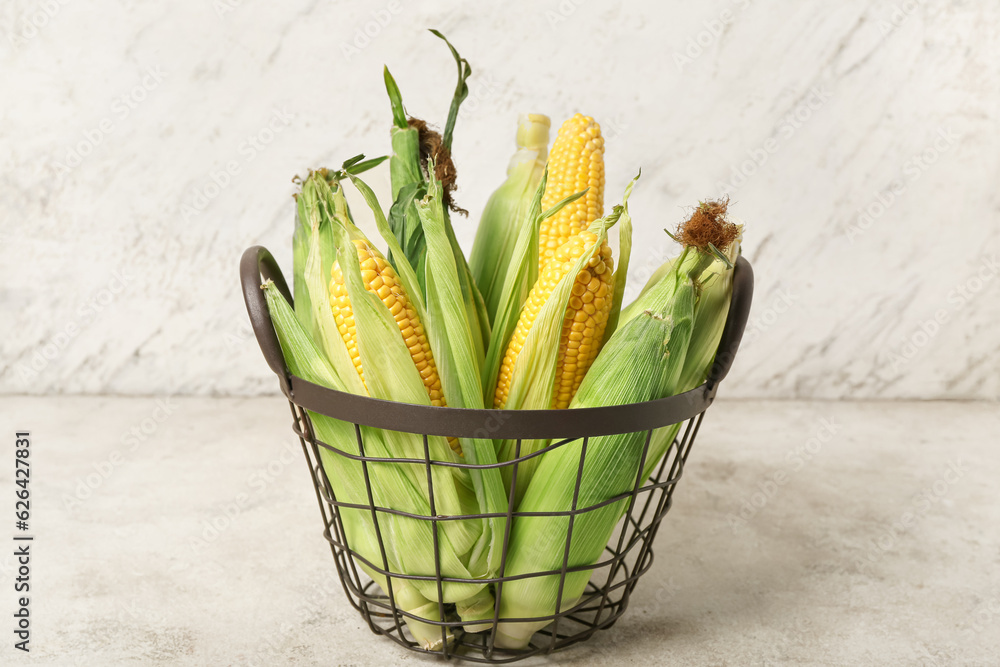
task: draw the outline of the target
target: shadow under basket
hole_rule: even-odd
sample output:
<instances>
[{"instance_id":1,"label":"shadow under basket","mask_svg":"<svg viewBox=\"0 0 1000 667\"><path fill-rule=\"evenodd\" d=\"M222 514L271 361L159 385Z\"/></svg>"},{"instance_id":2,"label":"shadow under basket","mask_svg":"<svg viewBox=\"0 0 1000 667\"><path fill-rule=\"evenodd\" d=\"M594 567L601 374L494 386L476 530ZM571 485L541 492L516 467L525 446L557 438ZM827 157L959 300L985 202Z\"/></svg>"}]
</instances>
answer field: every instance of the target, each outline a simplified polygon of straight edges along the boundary
<instances>
[{"instance_id":1,"label":"shadow under basket","mask_svg":"<svg viewBox=\"0 0 1000 667\"><path fill-rule=\"evenodd\" d=\"M260 286L263 280L272 280L289 302L293 300L273 256L262 246L248 248L241 260L242 289L255 336L290 405L294 430L301 442L321 512L324 538L330 543L342 589L373 631L413 651L479 663L506 663L558 650L591 637L597 630L611 627L626 610L639 578L650 569L653 559L652 545L705 414L735 357L748 318L753 290L753 274L749 262L741 256L735 266L732 297L726 324L708 380L703 385L680 395L637 404L566 410L482 410L434 407L391 402L340 392L289 374ZM504 515L437 515L431 470L433 466L477 468L512 466L511 491L516 484L517 467L530 457L522 457L490 466L439 461L430 456L428 436L506 439L520 441L552 439L545 451L582 442L572 511L544 513L567 518L568 526L561 568L524 576L504 577L511 525L520 515L509 507ZM475 626L485 631L466 632L452 605L440 602L442 585L469 581L442 576L438 537L441 521L504 516L503 552L496 578L475 580L491 587L495 600L493 618ZM595 506L576 507L589 439L598 436L641 433L645 443L632 488ZM541 626L524 649L506 649L495 646L503 587L513 580L536 577L558 577L557 613L530 618ZM380 525L390 513L433 524L435 571L418 575L404 574L391 570ZM388 462L426 467L431 515L414 515L374 504L370 469ZM408 579L437 583L439 621L423 621L441 628L442 641L429 647L414 640L406 626L407 618L424 620L396 608L393 587ZM579 516L616 502L626 509L598 562L574 565L569 561L574 522ZM362 426L423 435L424 458L391 459L366 456ZM323 456L346 457L361 465L368 501L349 503L338 500L320 462ZM349 544L343 521L345 510L370 512L378 538L378 556L366 558ZM356 443L326 443L316 439L307 410L353 424ZM659 462L646 461L654 431L677 424L676 436ZM590 581L577 601L562 599L567 573L591 571ZM362 568L386 578L385 591ZM645 479L642 471L653 470Z\"/></svg>"}]
</instances>

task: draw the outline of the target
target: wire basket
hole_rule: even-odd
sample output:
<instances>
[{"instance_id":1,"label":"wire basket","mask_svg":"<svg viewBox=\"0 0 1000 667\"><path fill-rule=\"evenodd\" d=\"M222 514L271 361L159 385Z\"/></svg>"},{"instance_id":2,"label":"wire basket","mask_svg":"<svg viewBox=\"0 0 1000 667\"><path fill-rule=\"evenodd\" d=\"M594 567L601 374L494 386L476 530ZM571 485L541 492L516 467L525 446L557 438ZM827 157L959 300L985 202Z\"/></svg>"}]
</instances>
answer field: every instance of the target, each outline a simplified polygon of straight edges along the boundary
<instances>
[{"instance_id":1,"label":"wire basket","mask_svg":"<svg viewBox=\"0 0 1000 667\"><path fill-rule=\"evenodd\" d=\"M273 256L262 246L248 248L241 260L242 289L256 339L291 408L294 431L300 439L322 515L324 538L329 542L345 595L374 633L387 637L410 650L478 663L506 663L561 649L591 637L597 630L611 627L626 609L639 577L649 570L653 559L652 542L672 502L672 495L708 407L731 366L749 314L754 277L748 260L738 258L733 276L733 299L708 382L686 393L654 401L619 406L562 410L481 410L434 407L391 402L340 392L293 376L286 367L260 285L263 279L272 279L290 304L293 300ZM506 650L495 646L503 586L516 577L504 577L511 523L520 514L508 506L501 564L496 578L475 581L492 585L496 603L493 618L486 631L467 633L449 605L441 602L443 584L465 581L442 576L438 539L439 521L462 519L480 519L490 515L439 516L436 511L431 466L488 467L435 460L429 455L428 436L517 439L517 457L493 467L512 466L512 492L519 466L529 457L520 456L521 440L554 439L544 452L580 440L582 445L572 511L544 513L569 519L562 568L526 575L530 577L559 576L559 589L554 614L530 620L551 622L535 634L526 649ZM407 515L433 524L435 572L421 576L391 571L377 520L380 514L400 511L375 505L368 465L388 462L426 467L431 516ZM596 506L576 507L588 441L595 436L645 432L645 444L633 489ZM574 518L613 502L627 502L627 510L598 562L579 565L569 564ZM337 499L320 462L320 449L360 462L368 495L368 504L346 503ZM389 459L366 456L361 426L423 435L424 459ZM396 608L393 581L420 579L437 582L440 621L428 621ZM381 562L372 562L350 546L341 513L344 507L370 512L378 538ZM306 410L354 424L358 454L350 454L334 444L316 439ZM677 436L648 479L641 477L654 430L680 424ZM406 616L441 627L441 646L429 650L413 639L405 625ZM563 610L563 585L568 572L593 571L585 591L573 605ZM362 564L386 578L385 591L361 571Z\"/></svg>"}]
</instances>

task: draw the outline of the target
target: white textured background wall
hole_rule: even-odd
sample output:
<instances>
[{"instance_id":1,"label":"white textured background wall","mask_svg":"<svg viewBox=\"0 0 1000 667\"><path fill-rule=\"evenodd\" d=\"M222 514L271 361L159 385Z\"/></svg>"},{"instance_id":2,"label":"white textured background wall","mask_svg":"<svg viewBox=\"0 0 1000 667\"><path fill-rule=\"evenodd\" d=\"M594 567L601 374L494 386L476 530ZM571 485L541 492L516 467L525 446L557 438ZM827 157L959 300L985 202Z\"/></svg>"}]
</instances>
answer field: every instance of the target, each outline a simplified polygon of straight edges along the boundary
<instances>
[{"instance_id":1,"label":"white textured background wall","mask_svg":"<svg viewBox=\"0 0 1000 667\"><path fill-rule=\"evenodd\" d=\"M633 282L674 252L661 230L698 199L730 192L735 213L746 220L745 252L756 268L757 290L748 339L724 392L729 396L1000 398L1000 306L996 254L1000 249L1000 5L956 0L843 1L733 0L609 3L581 0L526 2L265 2L261 0L189 0L182 2L10 0L0 6L0 212L2 393L74 392L255 394L277 390L247 326L237 280L237 259L248 244L264 243L289 267L293 175L363 152L373 155L388 151L389 112L381 82L382 64L390 64L413 114L443 123L454 82L451 56L423 27L442 29L473 64L472 94L455 136L461 202L476 220L487 197L502 179L518 111L545 111L557 123L579 109L601 120L607 137L608 203L613 202L639 166L644 174L631 205L638 229ZM457 222L462 242L471 245L472 226Z\"/></svg>"}]
</instances>

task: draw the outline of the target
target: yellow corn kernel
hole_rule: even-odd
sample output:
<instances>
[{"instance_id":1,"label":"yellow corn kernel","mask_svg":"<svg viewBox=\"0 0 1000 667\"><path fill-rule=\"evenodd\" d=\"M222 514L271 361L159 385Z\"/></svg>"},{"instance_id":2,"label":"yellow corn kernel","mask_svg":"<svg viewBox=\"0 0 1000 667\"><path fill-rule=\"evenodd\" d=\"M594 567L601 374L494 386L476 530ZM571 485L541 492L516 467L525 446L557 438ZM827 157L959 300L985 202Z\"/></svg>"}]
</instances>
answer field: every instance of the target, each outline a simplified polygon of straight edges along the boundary
<instances>
[{"instance_id":1,"label":"yellow corn kernel","mask_svg":"<svg viewBox=\"0 0 1000 667\"><path fill-rule=\"evenodd\" d=\"M539 233L539 271L553 257L557 249L573 236L588 228L592 222L603 215L603 196L605 180L604 167L604 142L599 124L592 118L578 113L563 123L553 144L549 157L547 183L542 202L543 211L565 198L590 187L585 196L567 205L556 214L541 223Z\"/></svg>"},{"instance_id":2,"label":"yellow corn kernel","mask_svg":"<svg viewBox=\"0 0 1000 667\"><path fill-rule=\"evenodd\" d=\"M613 287L613 266L612 251L605 240L576 278L564 317L557 360L555 385L551 405L552 409L562 409L568 406L599 350L612 303ZM536 318L562 278L571 270L579 257L596 242L596 235L588 230L572 237L558 248L539 276L526 301L502 362L494 397L494 408L504 408L508 399L514 367Z\"/></svg>"}]
</instances>

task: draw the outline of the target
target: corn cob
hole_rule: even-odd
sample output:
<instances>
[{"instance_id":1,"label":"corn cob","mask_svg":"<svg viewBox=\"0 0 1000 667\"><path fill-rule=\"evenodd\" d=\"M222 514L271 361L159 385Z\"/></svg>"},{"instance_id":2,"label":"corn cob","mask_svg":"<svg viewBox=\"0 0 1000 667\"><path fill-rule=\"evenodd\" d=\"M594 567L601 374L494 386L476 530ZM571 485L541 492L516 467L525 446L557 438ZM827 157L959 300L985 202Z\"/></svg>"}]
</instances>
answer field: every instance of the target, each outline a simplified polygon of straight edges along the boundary
<instances>
[{"instance_id":1,"label":"corn cob","mask_svg":"<svg viewBox=\"0 0 1000 667\"><path fill-rule=\"evenodd\" d=\"M622 310L620 320L623 324L670 298L680 275L696 276L697 301L694 311L694 329L679 381L678 392L689 391L704 382L712 366L726 321L732 293L733 266L740 253L743 226L728 219L728 200L701 202L690 218L680 226L675 237L687 245L680 255L669 260L655 271L634 302ZM673 424L653 431L642 479L648 479L659 460L668 451L682 424ZM712 256L709 244L715 247L720 254Z\"/></svg>"},{"instance_id":2,"label":"corn cob","mask_svg":"<svg viewBox=\"0 0 1000 667\"><path fill-rule=\"evenodd\" d=\"M456 258L455 242L444 209L443 187L439 179L429 181L427 195L416 203L416 209L427 243L426 267L428 292L427 313L434 347L449 404L462 408L482 409L485 405L481 381L483 357L477 343L480 334L468 315L467 304L463 305L463 272L468 270L460 250ZM494 516L482 520L482 536L474 551L480 557L469 560L479 572L495 573L501 566L501 544L506 528L506 519L499 515L507 510L507 496L499 471L495 466L482 469L470 469L469 474L481 512L490 513ZM468 599L457 605L456 610L467 632L481 631L488 626L481 622L492 620L494 607L489 588L484 588L475 600ZM495 445L491 439L474 438L461 440L464 454L469 463L489 466L497 463Z\"/></svg>"},{"instance_id":3,"label":"corn cob","mask_svg":"<svg viewBox=\"0 0 1000 667\"><path fill-rule=\"evenodd\" d=\"M569 516L517 516L513 523L505 575L537 575L506 582L501 593L497 647L522 649L547 622L507 621L503 619L541 617L572 608L583 593L592 572L583 569L566 574L562 585L559 572L567 550L569 567L591 565L601 556L627 501L626 496L592 510L587 510L627 493L635 485L646 438L643 432L589 438L579 488L576 484L584 442L578 439L544 453L517 512L567 512L575 509L586 510L575 516L571 541L568 545ZM690 337L694 302L694 286L688 278L687 287L679 289L674 299L657 312L647 312L618 329L598 358L572 403L571 408L617 405L661 398L675 392Z\"/></svg>"},{"instance_id":4,"label":"corn cob","mask_svg":"<svg viewBox=\"0 0 1000 667\"><path fill-rule=\"evenodd\" d=\"M603 216L603 197L605 181L604 164L604 142L599 124L590 117L578 113L563 123L553 144L548 163L548 181L542 203L542 211L547 209L570 195L587 189L586 196L568 205L557 214L541 223L539 234L539 271L556 254L557 250L573 236L588 228L592 222Z\"/></svg>"},{"instance_id":5,"label":"corn cob","mask_svg":"<svg viewBox=\"0 0 1000 667\"><path fill-rule=\"evenodd\" d=\"M563 409L567 407L599 350L612 302L610 296L613 291L613 262L611 249L605 238L596 251L576 277L564 316L559 344L556 371L556 381L550 405L551 409ZM559 247L549 262L545 264L525 304L502 363L494 398L494 407L503 409L506 405L516 364L532 326L559 283L574 267L578 259L599 240L594 232L586 231L572 237Z\"/></svg>"},{"instance_id":6,"label":"corn cob","mask_svg":"<svg viewBox=\"0 0 1000 667\"><path fill-rule=\"evenodd\" d=\"M645 432L589 438L579 487L575 484L585 444L578 440L543 453L516 511L530 513L581 511L575 518L571 542L567 544L569 517L565 516L518 515L512 524L506 575L539 575L507 582L502 591L497 646L521 649L546 622L515 622L502 619L540 617L571 608L580 600L592 572L585 569L568 573L561 585L559 571L568 549L568 567L586 566L597 562L628 503L627 493L644 479L663 451L655 452L656 442L647 442ZM719 334L721 303L705 304L705 332L695 332L697 304L705 295L703 283L714 285L713 274L703 280L702 275L720 259L717 248L731 248L740 229L702 206L678 229L677 238L686 247L664 276L643 295L642 310L630 317L624 317L593 364L569 409L623 404L660 398L684 391L692 377L700 377L712 341L702 342L697 338L714 338ZM690 352L695 352L696 375L686 374ZM726 287L722 283L720 302L725 300ZM675 427L657 430L667 435Z\"/></svg>"},{"instance_id":7,"label":"corn cob","mask_svg":"<svg viewBox=\"0 0 1000 667\"><path fill-rule=\"evenodd\" d=\"M499 563L499 547L493 546L497 535L504 535L504 519L496 517L505 499L496 468L484 471L431 466L437 512L453 516L490 512L492 518L449 521L434 527L424 521L401 522L390 543L399 564L395 572L426 575L434 572L434 544L425 540L437 531L444 538L441 565L469 583L446 582L441 602L454 604L459 617L471 624L493 616L493 596L488 586L472 582L493 576ZM337 262L342 272L355 322L358 349L365 377L365 389L373 398L429 405L432 401L393 311L399 300L390 306L369 286L380 274L380 263L375 261L375 275L366 272L357 242L364 241L370 260L373 246L347 216L336 216L334 232L338 250ZM436 291L448 284L447 295L458 293L458 280L451 248L441 221L441 185L435 181L427 200L438 202L433 219L425 221L428 248L427 279L435 307L447 300L451 311L442 313L424 307L412 268L393 235L373 191L359 179L352 178L375 216L375 224L399 263L392 280L408 298L416 321L426 322L426 337L431 340L435 360L443 389L455 385L456 365L465 368L456 374L477 379L479 374L468 346L458 355L447 334L457 335L464 326L466 343L471 337L458 300L443 299ZM376 450L372 455L422 459L429 446L431 459L448 462L461 461L443 437L429 437L387 430L372 429L385 444L380 455ZM417 509L397 508L419 516L427 516L428 473L419 466L404 466L404 472L422 500ZM465 451L470 463L496 463L492 442L473 440ZM334 328L336 342L340 348L344 374L360 384L360 377L339 330ZM412 586L424 597L436 604L439 586L431 578L413 581ZM460 394L448 394L449 403L462 406ZM440 266L442 258L451 260L450 273ZM482 403L481 388L477 385L471 394ZM424 201L417 203L423 221Z\"/></svg>"},{"instance_id":8,"label":"corn cob","mask_svg":"<svg viewBox=\"0 0 1000 667\"><path fill-rule=\"evenodd\" d=\"M414 271L371 188L360 179L350 175L374 216L375 224L393 256L398 280L426 331L447 403L453 407L482 408L484 403L472 329L461 295L461 281L452 238L448 233L441 182L434 178L427 183L427 195L412 203L426 239L426 261L423 268L428 290L426 305ZM365 237L348 217L337 220L338 257L351 302L369 395L385 400L430 404L430 397L392 314L376 293L367 290L354 240ZM438 513L451 516L489 513L488 518L441 522L437 527L451 539L452 548L474 580L492 577L500 566L501 550L499 543L505 533L506 496L498 468L463 469L431 465ZM443 601L454 605L468 632L484 629L482 621L493 619L494 602L490 588L484 585L446 584ZM467 463L489 465L497 462L493 440L469 439L461 442ZM391 431L381 431L383 437L397 439L390 450L405 458L420 459L426 454L419 436ZM426 571L426 555L409 540L396 541L405 572ZM429 444L432 459L451 462L459 460L444 439L435 436L424 441ZM339 330L335 336L344 373L360 385L360 380ZM417 580L413 585L426 599L437 600L434 580ZM419 466L405 466L418 484L424 495L429 490L425 471ZM442 498L442 490L451 497Z\"/></svg>"},{"instance_id":9,"label":"corn cob","mask_svg":"<svg viewBox=\"0 0 1000 667\"><path fill-rule=\"evenodd\" d=\"M356 247L366 290L376 294L392 315L406 346L427 390L432 406L446 406L440 378L437 371L430 345L421 322L393 268L386 260L380 251L363 239L354 239L353 243ZM364 383L364 371L358 346L354 316L345 280L338 262L333 265L330 286L330 302L338 329L343 339L360 378ZM449 445L457 454L462 455L461 445L456 438L448 438Z\"/></svg>"},{"instance_id":10,"label":"corn cob","mask_svg":"<svg viewBox=\"0 0 1000 667\"><path fill-rule=\"evenodd\" d=\"M348 389L323 357L275 285L270 282L262 285L271 319L289 370L298 377L342 391ZM392 577L391 586L397 608L416 617L404 616L405 621L412 634L425 648L434 649L451 640L450 633L443 640L440 627L422 621L441 622L440 607L425 597L409 580ZM379 505L419 513L429 513L424 497L410 482L405 471L396 464L385 463L368 468L372 481L371 490ZM319 451L323 469L338 501L365 505L368 501L362 465L356 459L334 454L322 446ZM350 548L371 563L381 563L382 552L379 546L379 534L369 511L350 507L340 507L339 514ZM326 443L335 443L353 455L360 455L352 424L309 411L310 422L317 438ZM408 554L419 554L416 544L422 522L411 520L403 522L383 513L379 518L382 540L391 543L398 536L408 538ZM364 427L364 439L367 455L389 456L384 438L388 433ZM386 577L359 559L358 564L385 591L391 590ZM409 570L397 558L398 550L386 549L392 571L405 572ZM418 571L434 570L433 563L425 563Z\"/></svg>"},{"instance_id":11,"label":"corn cob","mask_svg":"<svg viewBox=\"0 0 1000 667\"><path fill-rule=\"evenodd\" d=\"M318 185L321 181L324 186L337 187L336 173L356 175L363 173L387 160L388 156L366 160L363 154L351 158L343 164L341 173L326 169L312 170L306 178L295 177L291 180L300 186L300 192L294 195L296 203L296 222L293 239L294 310L301 323L314 340L321 340L324 334L317 319L322 317L327 304L325 280L321 291L322 298L315 302L309 284L308 268L315 268L324 279L329 277L335 251L331 225L322 223L318 198L320 194ZM318 235L319 255L310 258L310 253L315 246L312 239ZM307 267L310 261L316 262L316 267ZM344 215L346 212L346 200L343 200Z\"/></svg>"},{"instance_id":12,"label":"corn cob","mask_svg":"<svg viewBox=\"0 0 1000 667\"><path fill-rule=\"evenodd\" d=\"M609 325L620 305L616 283L626 278L615 271L606 231L615 224L621 224L619 265L627 265L631 227L627 202L636 179L626 188L621 205L616 205L610 214L596 221L585 231L568 240L546 266L525 299L519 318L505 323L497 322L498 335L490 347L505 339L500 334L511 332L496 361L493 401L495 407L509 409L546 409L567 407L603 343ZM548 441L506 439L499 444L498 455L501 460L510 461L516 456L529 456L546 445ZM539 458L531 457L520 463L513 502L518 503L530 481ZM559 207L574 196L539 215L541 220L558 213ZM508 465L502 471L505 483L510 485L513 469ZM518 243L521 247L533 231L526 227ZM505 299L513 298L517 291L505 288ZM504 313L508 312L511 304L505 304Z\"/></svg>"},{"instance_id":13,"label":"corn cob","mask_svg":"<svg viewBox=\"0 0 1000 667\"><path fill-rule=\"evenodd\" d=\"M357 249L363 279L367 290L376 294L392 314L431 399L432 406L445 406L441 383L424 329L394 270L385 259L381 252L362 239L354 239L353 243ZM343 274L338 263L333 266L330 287L330 301L338 328L345 341L358 374L364 382L364 373L358 348L354 317Z\"/></svg>"}]
</instances>

